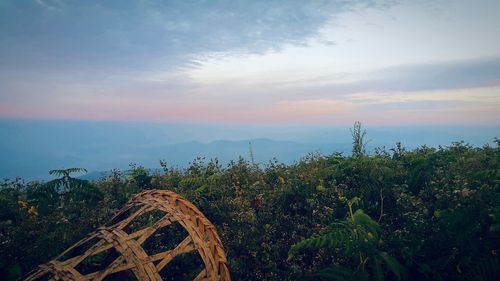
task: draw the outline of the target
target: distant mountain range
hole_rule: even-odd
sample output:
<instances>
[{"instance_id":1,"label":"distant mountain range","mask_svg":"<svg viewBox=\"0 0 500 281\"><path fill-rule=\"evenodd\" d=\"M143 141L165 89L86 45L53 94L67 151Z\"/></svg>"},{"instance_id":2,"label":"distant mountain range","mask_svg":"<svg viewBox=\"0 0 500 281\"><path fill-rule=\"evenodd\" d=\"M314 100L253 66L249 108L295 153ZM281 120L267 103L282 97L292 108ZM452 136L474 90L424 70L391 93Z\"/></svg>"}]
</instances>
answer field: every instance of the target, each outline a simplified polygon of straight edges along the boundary
<instances>
[{"instance_id":1,"label":"distant mountain range","mask_svg":"<svg viewBox=\"0 0 500 281\"><path fill-rule=\"evenodd\" d=\"M254 140L230 141L215 141L208 143L194 142L188 142L155 146L117 146L101 147L93 151L78 154L73 151L60 149L54 150L38 150L26 147L25 162L18 158L22 151L6 156L11 159L18 159L18 161L1 161L1 169L4 177L20 176L29 179L49 179L48 170L55 168L70 167L83 167L92 172L84 179L95 179L107 174L103 172L116 168L124 170L129 169L129 163L135 163L150 168L160 168L159 160L165 160L169 166L187 167L191 161L197 157L205 157L207 161L217 158L221 164L226 165L232 160L236 160L241 156L250 162L250 145L251 145L255 163L265 163L274 158L281 162L290 163L312 152L327 154L335 151L348 153L350 149L350 144L315 144L286 141L277 141L265 139L256 139Z\"/></svg>"},{"instance_id":2,"label":"distant mountain range","mask_svg":"<svg viewBox=\"0 0 500 281\"><path fill-rule=\"evenodd\" d=\"M159 159L164 160L171 166L186 167L195 157L218 158L220 163L224 165L240 156L250 161L249 142L251 145L255 162L265 163L274 158L281 162L291 163L310 153L330 154L334 152L351 153L351 139L349 128L302 126L252 126L140 123L56 121L14 120L4 119L0 121L0 178L10 178L21 177L28 180L49 179L48 170L72 167L83 167L89 171L89 176L116 168L123 170L129 169L129 163L135 163L151 169L159 168ZM396 141L401 141L405 147L412 148L425 144L431 146L448 145L453 141L463 140L475 145L482 145L500 136L500 126L466 126L415 127L367 127L368 150L378 146L393 147Z\"/></svg>"}]
</instances>

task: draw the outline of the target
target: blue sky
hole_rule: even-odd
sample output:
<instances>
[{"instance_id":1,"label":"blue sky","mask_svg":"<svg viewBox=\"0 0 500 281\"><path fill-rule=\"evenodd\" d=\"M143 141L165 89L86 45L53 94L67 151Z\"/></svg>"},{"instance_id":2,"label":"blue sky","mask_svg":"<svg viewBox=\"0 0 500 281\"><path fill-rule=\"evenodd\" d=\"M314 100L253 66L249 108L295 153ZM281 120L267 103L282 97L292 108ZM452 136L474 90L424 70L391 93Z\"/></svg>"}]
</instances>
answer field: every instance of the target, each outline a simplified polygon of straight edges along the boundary
<instances>
[{"instance_id":1,"label":"blue sky","mask_svg":"<svg viewBox=\"0 0 500 281\"><path fill-rule=\"evenodd\" d=\"M162 1L145 1L0 0L0 118L17 118L114 121L268 124L302 124L345 125L357 120L373 125L484 124L500 124L500 1Z\"/></svg>"}]
</instances>

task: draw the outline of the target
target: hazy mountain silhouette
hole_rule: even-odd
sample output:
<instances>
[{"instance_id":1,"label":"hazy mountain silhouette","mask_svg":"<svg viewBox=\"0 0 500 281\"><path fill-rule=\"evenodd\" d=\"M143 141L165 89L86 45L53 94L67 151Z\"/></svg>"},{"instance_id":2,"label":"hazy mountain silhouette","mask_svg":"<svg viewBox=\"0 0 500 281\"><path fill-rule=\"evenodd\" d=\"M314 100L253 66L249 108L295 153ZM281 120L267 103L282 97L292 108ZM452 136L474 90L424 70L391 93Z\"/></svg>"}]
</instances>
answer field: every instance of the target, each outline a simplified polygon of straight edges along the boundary
<instances>
[{"instance_id":1,"label":"hazy mountain silhouette","mask_svg":"<svg viewBox=\"0 0 500 281\"><path fill-rule=\"evenodd\" d=\"M251 142L255 161L259 163L265 163L273 158L285 163L291 163L311 152L327 154L335 152L351 153L351 138L348 126L330 128L326 127L254 126L139 123L106 122L48 121L8 120L0 120L0 178L13 178L18 176L28 180L49 178L47 170L66 167L83 167L90 171L108 171L114 168L127 169L130 163L136 163L152 169L158 168L160 159L167 161L168 165L186 167L195 157L218 158L223 165L242 156L249 160L249 142ZM366 127L369 150L379 146L393 147L396 141L401 141L403 145L410 148L425 144L430 146L447 145L454 141L463 140L472 144L481 145L491 141L500 131L500 127L441 127Z\"/></svg>"}]
</instances>

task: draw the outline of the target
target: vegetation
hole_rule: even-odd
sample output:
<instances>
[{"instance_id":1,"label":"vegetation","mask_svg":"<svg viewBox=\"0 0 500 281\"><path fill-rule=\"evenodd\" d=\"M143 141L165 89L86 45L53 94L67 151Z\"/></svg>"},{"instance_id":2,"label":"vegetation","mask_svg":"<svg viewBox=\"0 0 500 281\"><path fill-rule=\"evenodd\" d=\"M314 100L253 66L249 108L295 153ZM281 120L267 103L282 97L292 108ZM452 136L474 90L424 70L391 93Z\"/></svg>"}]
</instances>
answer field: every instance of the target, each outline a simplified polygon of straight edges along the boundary
<instances>
[{"instance_id":1,"label":"vegetation","mask_svg":"<svg viewBox=\"0 0 500 281\"><path fill-rule=\"evenodd\" d=\"M424 146L410 151L397 144L392 150L378 149L372 156L364 152L364 132L360 127L353 130L354 143L353 156L311 154L291 166L272 161L264 165L240 159L223 167L215 160L195 159L186 170L171 168L162 160L160 170L153 172L135 164L127 174L114 169L109 177L92 183L72 178L70 173L82 171L70 169L51 173L59 177L56 181L24 183L21 179L3 182L0 191L0 280L16 280L41 263L47 261L100 225L106 224L112 215L135 193L147 188L170 189L188 198L215 224L225 247L233 280L500 280L500 147L473 147L460 141L446 147L431 148ZM180 266L173 264L170 272L182 271Z\"/></svg>"},{"instance_id":2,"label":"vegetation","mask_svg":"<svg viewBox=\"0 0 500 281\"><path fill-rule=\"evenodd\" d=\"M353 205L360 200L357 196L351 200L346 200L349 208L349 218L343 221L332 223L326 233L303 240L293 246L289 253L289 260L298 252L305 249L315 249L328 248L334 250L339 249L342 258L352 258L359 261L356 270L333 263L331 266L318 272L317 276L323 277L333 280L384 280L384 272L381 265L386 265L389 270L400 280L404 277L404 269L399 262L390 256L385 252L380 251L378 248L383 241L381 236L382 232L378 223L373 220L360 209L353 213ZM370 267L371 274L368 273L368 267Z\"/></svg>"}]
</instances>

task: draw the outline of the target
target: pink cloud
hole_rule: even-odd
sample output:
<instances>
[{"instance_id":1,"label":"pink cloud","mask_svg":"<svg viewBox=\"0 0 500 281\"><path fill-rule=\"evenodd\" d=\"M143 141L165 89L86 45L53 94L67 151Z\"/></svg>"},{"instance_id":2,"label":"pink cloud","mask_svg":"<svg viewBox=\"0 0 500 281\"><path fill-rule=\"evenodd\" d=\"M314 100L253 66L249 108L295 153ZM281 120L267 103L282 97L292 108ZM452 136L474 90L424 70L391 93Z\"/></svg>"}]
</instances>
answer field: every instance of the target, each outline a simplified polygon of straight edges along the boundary
<instances>
[{"instance_id":1,"label":"pink cloud","mask_svg":"<svg viewBox=\"0 0 500 281\"><path fill-rule=\"evenodd\" d=\"M39 106L32 104L0 104L0 117L21 118L41 118L83 120L145 121L187 122L204 123L246 123L265 124L269 123L282 124L350 124L355 120L359 120L367 124L450 124L500 123L500 115L494 106L456 107L433 109L384 109L372 105L368 107L361 104L342 100L317 99L305 100L286 100L262 105L249 102L198 100L157 101L143 99L123 98L121 99L77 100L60 100L48 105Z\"/></svg>"}]
</instances>

